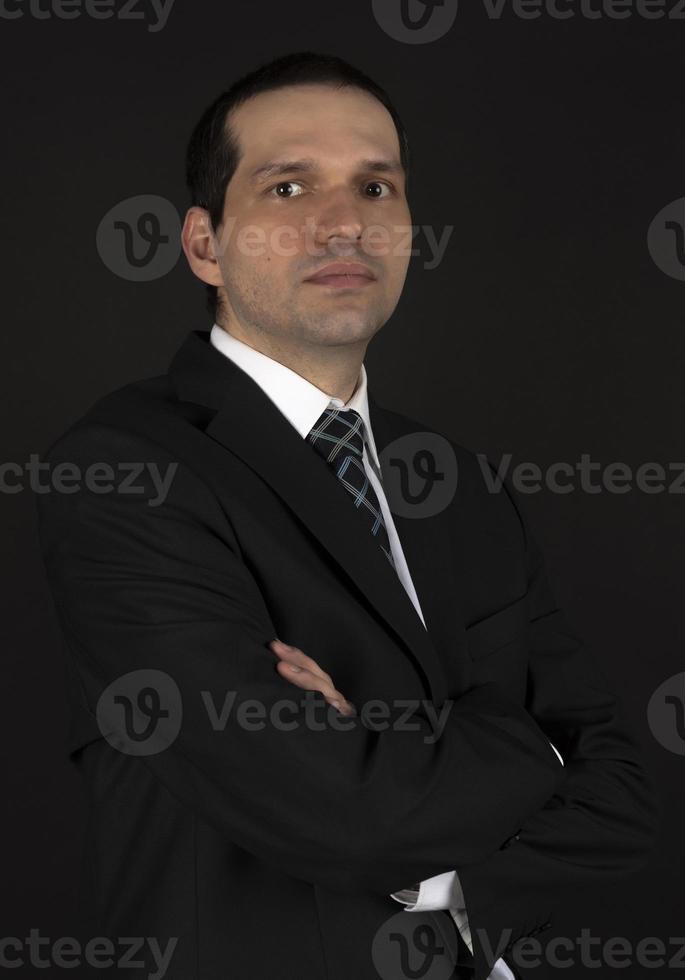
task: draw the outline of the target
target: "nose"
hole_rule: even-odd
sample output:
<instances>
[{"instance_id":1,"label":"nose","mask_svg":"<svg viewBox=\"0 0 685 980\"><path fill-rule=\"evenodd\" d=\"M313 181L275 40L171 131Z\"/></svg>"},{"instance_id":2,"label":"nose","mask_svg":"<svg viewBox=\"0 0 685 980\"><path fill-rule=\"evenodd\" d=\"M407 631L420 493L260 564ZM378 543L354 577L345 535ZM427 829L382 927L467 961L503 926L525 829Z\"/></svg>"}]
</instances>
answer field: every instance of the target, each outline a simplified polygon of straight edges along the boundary
<instances>
[{"instance_id":1,"label":"nose","mask_svg":"<svg viewBox=\"0 0 685 980\"><path fill-rule=\"evenodd\" d=\"M314 239L317 245L328 246L335 239L342 244L346 242L357 243L361 238L364 229L364 225L358 201L351 195L343 192L332 196L327 203L313 219L314 231Z\"/></svg>"}]
</instances>

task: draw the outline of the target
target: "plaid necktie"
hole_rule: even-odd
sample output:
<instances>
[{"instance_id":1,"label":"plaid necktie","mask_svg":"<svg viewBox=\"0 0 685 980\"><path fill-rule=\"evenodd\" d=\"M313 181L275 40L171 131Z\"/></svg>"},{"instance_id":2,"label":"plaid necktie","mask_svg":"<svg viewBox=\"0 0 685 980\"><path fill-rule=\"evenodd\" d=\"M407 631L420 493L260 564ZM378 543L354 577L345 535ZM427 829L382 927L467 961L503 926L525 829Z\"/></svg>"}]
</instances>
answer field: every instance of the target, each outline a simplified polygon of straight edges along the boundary
<instances>
[{"instance_id":1,"label":"plaid necktie","mask_svg":"<svg viewBox=\"0 0 685 980\"><path fill-rule=\"evenodd\" d=\"M366 474L363 463L364 429L363 419L356 411L327 408L310 431L306 439L334 470L338 479L352 498L354 505L363 516L391 566L395 568L388 536L378 498Z\"/></svg>"}]
</instances>

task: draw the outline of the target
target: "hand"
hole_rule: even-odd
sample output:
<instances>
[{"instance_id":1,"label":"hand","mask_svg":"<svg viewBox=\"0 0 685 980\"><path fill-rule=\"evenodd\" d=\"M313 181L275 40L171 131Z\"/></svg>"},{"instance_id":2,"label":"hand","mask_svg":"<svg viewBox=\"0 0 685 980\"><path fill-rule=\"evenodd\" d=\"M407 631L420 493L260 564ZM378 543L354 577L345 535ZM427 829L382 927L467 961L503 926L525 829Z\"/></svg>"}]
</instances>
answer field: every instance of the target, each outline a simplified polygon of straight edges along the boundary
<instances>
[{"instance_id":1,"label":"hand","mask_svg":"<svg viewBox=\"0 0 685 980\"><path fill-rule=\"evenodd\" d=\"M296 647L286 644L276 639L269 642L269 647L279 658L276 668L281 676L302 689L321 692L324 696L325 700L344 715L352 715L356 714L354 706L346 700L342 694L336 690L331 677L313 660Z\"/></svg>"}]
</instances>

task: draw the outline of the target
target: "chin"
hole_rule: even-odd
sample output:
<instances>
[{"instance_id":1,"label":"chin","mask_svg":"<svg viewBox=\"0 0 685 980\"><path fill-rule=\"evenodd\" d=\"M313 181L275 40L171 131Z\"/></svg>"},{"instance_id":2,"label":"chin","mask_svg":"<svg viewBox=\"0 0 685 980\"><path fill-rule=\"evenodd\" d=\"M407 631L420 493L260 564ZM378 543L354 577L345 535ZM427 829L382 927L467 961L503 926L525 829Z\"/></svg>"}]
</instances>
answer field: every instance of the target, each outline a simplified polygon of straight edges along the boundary
<instances>
[{"instance_id":1,"label":"chin","mask_svg":"<svg viewBox=\"0 0 685 980\"><path fill-rule=\"evenodd\" d=\"M370 320L366 318L362 320L352 317L343 322L338 318L334 318L332 322L323 322L318 324L311 330L306 331L310 341L320 344L334 346L332 345L350 344L369 341L380 328L381 324L376 318Z\"/></svg>"}]
</instances>

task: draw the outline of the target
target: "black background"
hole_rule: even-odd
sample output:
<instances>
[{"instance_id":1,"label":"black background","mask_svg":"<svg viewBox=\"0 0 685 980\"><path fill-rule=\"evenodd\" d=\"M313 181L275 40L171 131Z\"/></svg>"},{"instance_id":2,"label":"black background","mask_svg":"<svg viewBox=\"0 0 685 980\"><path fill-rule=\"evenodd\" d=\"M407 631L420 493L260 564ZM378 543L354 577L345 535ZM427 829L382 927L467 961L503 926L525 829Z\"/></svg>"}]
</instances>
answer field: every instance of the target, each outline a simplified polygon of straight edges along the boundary
<instances>
[{"instance_id":1,"label":"black background","mask_svg":"<svg viewBox=\"0 0 685 980\"><path fill-rule=\"evenodd\" d=\"M647 247L647 229L659 209L685 194L683 103L684 19L610 18L489 18L480 2L464 0L450 32L430 44L397 43L379 27L370 2L218 3L176 0L165 29L154 33L140 20L0 18L3 73L3 369L2 458L23 464L45 448L101 394L137 378L161 373L188 330L210 328L202 288L181 257L167 276L139 284L113 275L98 255L94 234L104 214L116 203L140 194L159 194L186 211L183 163L186 140L202 109L237 77L277 55L304 48L340 54L388 89L408 129L413 157L410 199L414 224L455 228L440 266L426 271L423 256L414 257L399 308L369 348L366 363L372 389L381 403L429 423L494 461L575 464L585 452L601 464L685 461L683 377L685 284L659 270ZM683 935L681 830L685 816L682 756L658 744L647 723L647 702L660 683L682 670L683 496L675 493L586 493L577 487L564 496L544 488L526 498L526 512L541 541L560 601L609 674L667 804L661 839L648 870L593 896L550 932L576 938L584 926L603 939ZM36 541L33 493L1 494L4 574L1 592L3 634L2 735L3 781L0 936L25 936L31 927L52 938L74 934L76 876L86 812L86 795L66 759L63 659ZM666 976L666 968L584 969L578 964L556 976Z\"/></svg>"}]
</instances>

